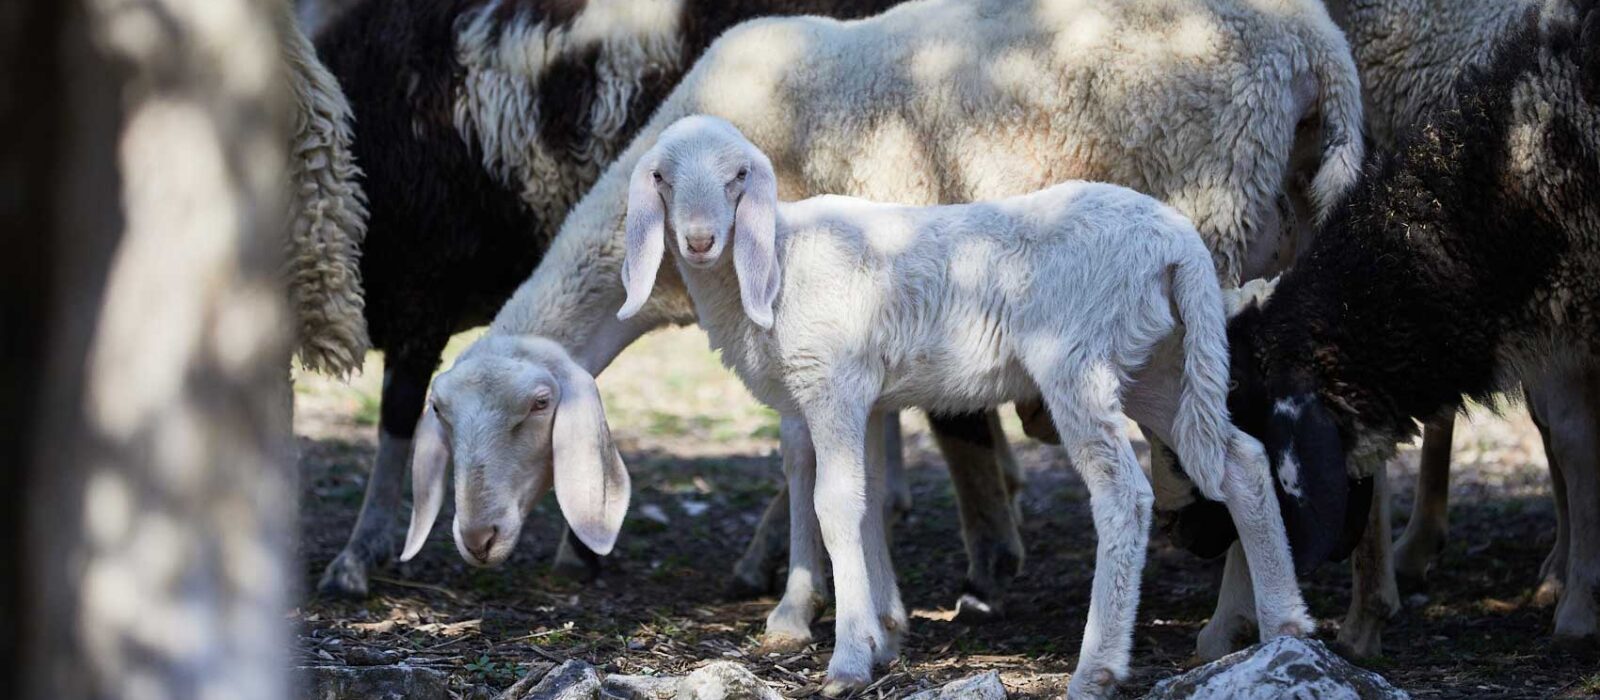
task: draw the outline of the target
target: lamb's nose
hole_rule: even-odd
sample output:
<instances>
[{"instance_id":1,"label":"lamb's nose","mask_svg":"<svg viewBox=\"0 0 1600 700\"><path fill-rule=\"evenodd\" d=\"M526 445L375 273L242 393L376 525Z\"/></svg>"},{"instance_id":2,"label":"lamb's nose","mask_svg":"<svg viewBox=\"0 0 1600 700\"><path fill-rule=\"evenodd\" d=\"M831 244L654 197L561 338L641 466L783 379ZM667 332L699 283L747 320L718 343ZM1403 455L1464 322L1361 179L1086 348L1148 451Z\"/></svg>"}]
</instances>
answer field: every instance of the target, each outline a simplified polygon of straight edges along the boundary
<instances>
[{"instance_id":1,"label":"lamb's nose","mask_svg":"<svg viewBox=\"0 0 1600 700\"><path fill-rule=\"evenodd\" d=\"M470 529L462 533L463 543L467 550L480 561L486 562L488 558L490 549L498 533L498 526L484 526Z\"/></svg>"},{"instance_id":2,"label":"lamb's nose","mask_svg":"<svg viewBox=\"0 0 1600 700\"><path fill-rule=\"evenodd\" d=\"M703 254L709 252L712 247L714 241L714 237L710 235L691 235L686 237L686 245L689 252L697 254Z\"/></svg>"}]
</instances>

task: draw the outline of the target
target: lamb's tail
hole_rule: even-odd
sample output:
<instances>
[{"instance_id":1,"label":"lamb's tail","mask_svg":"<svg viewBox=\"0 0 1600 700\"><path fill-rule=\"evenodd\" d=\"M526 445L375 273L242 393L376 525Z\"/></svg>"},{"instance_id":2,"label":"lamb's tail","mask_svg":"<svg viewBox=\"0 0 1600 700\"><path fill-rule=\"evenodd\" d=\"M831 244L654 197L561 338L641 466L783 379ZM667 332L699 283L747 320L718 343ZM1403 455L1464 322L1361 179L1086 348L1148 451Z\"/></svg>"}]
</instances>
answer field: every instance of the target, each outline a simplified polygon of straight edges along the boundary
<instances>
[{"instance_id":1,"label":"lamb's tail","mask_svg":"<svg viewBox=\"0 0 1600 700\"><path fill-rule=\"evenodd\" d=\"M1333 209L1357 183L1364 159L1363 116L1363 99L1352 52L1344 36L1331 21L1324 18L1326 25L1322 31L1313 31L1307 38L1310 54L1310 66L1318 85L1318 111L1322 118L1322 135L1323 141L1321 165L1313 179L1309 193L1314 209L1315 223L1319 225L1327 220ZM1314 23L1314 29L1323 23Z\"/></svg>"},{"instance_id":2,"label":"lamb's tail","mask_svg":"<svg viewBox=\"0 0 1600 700\"><path fill-rule=\"evenodd\" d=\"M1183 348L1184 354L1183 382L1172 431L1174 446L1185 472L1205 497L1221 502L1229 447L1234 432L1227 406L1228 383L1230 371L1224 302L1212 259L1196 235L1192 251L1174 266L1172 284L1173 301L1184 328Z\"/></svg>"},{"instance_id":3,"label":"lamb's tail","mask_svg":"<svg viewBox=\"0 0 1600 700\"><path fill-rule=\"evenodd\" d=\"M357 180L360 174L351 151L353 114L343 93L288 10L280 18L286 73L296 102L290 169L291 205L285 271L297 324L297 353L301 363L310 370L343 377L361 368L369 344L359 263L367 223L366 198Z\"/></svg>"}]
</instances>

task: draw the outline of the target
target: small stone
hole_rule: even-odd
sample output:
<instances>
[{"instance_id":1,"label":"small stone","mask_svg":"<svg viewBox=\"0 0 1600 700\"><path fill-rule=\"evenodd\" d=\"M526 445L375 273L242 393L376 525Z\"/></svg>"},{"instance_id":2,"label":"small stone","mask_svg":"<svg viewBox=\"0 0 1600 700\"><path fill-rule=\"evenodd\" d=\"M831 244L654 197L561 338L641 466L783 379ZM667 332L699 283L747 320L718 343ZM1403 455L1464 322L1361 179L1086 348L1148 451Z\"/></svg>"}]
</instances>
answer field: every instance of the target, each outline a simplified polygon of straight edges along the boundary
<instances>
[{"instance_id":1,"label":"small stone","mask_svg":"<svg viewBox=\"0 0 1600 700\"><path fill-rule=\"evenodd\" d=\"M401 664L397 665L364 667L334 666L300 667L296 672L304 679L305 697L317 700L449 700L448 675L438 670Z\"/></svg>"},{"instance_id":2,"label":"small stone","mask_svg":"<svg viewBox=\"0 0 1600 700\"><path fill-rule=\"evenodd\" d=\"M680 681L678 677L645 676L641 675L614 675L607 676L600 691L604 700L674 700Z\"/></svg>"},{"instance_id":3,"label":"small stone","mask_svg":"<svg viewBox=\"0 0 1600 700\"><path fill-rule=\"evenodd\" d=\"M344 651L344 659L346 664L352 666L379 666L396 664L405 659L406 655L397 651L377 649L366 647L353 647Z\"/></svg>"},{"instance_id":4,"label":"small stone","mask_svg":"<svg viewBox=\"0 0 1600 700\"><path fill-rule=\"evenodd\" d=\"M921 691L908 697L907 700L1005 700L1007 693L997 671L989 671L984 673L957 680L938 688Z\"/></svg>"},{"instance_id":5,"label":"small stone","mask_svg":"<svg viewBox=\"0 0 1600 700\"><path fill-rule=\"evenodd\" d=\"M662 508L656 504L646 504L639 507L637 511L638 515L643 518L657 523L661 525L670 525L671 519Z\"/></svg>"},{"instance_id":6,"label":"small stone","mask_svg":"<svg viewBox=\"0 0 1600 700\"><path fill-rule=\"evenodd\" d=\"M522 681L501 695L500 700L596 700L601 686L598 674L592 666L580 660L569 660L545 674L532 688L521 694L511 694Z\"/></svg>"},{"instance_id":7,"label":"small stone","mask_svg":"<svg viewBox=\"0 0 1600 700\"><path fill-rule=\"evenodd\" d=\"M1409 698L1408 694L1394 687L1378 674L1354 666L1318 641L1291 637L1280 637L1225 657L1159 683L1145 696L1146 700L1266 700L1289 697L1364 700L1403 700Z\"/></svg>"},{"instance_id":8,"label":"small stone","mask_svg":"<svg viewBox=\"0 0 1600 700\"><path fill-rule=\"evenodd\" d=\"M700 668L681 680L677 687L676 700L783 700L778 693L739 664L729 661L717 661Z\"/></svg>"}]
</instances>

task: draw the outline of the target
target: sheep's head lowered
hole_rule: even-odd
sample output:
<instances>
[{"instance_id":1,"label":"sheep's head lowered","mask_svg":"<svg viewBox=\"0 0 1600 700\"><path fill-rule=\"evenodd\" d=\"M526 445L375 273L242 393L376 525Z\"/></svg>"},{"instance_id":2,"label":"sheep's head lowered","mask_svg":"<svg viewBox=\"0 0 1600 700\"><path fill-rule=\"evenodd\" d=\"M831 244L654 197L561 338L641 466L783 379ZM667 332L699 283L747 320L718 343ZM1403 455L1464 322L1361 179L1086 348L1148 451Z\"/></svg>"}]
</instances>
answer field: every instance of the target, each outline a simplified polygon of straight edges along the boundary
<instances>
[{"instance_id":1,"label":"sheep's head lowered","mask_svg":"<svg viewBox=\"0 0 1600 700\"><path fill-rule=\"evenodd\" d=\"M690 116L677 121L662 132L655 146L642 157L631 174L626 219L626 259L622 276L628 297L617 318L628 319L642 308L652 289L664 254L666 230L671 229L678 257L691 267L708 267L717 264L730 245L744 308L751 321L770 329L780 281L775 245L777 193L775 176L769 159L728 122L711 116Z\"/></svg>"},{"instance_id":2,"label":"sheep's head lowered","mask_svg":"<svg viewBox=\"0 0 1600 700\"><path fill-rule=\"evenodd\" d=\"M414 507L402 561L410 560L422 547L441 508L448 466L454 465L456 509L452 529L457 548L467 563L488 567L503 562L512 552L524 521L536 502L553 487L562 511L574 533L597 554L610 553L620 528L630 499L630 478L612 441L595 381L554 342L534 338L488 335L469 348L450 370L438 376L418 427L413 455Z\"/></svg>"}]
</instances>

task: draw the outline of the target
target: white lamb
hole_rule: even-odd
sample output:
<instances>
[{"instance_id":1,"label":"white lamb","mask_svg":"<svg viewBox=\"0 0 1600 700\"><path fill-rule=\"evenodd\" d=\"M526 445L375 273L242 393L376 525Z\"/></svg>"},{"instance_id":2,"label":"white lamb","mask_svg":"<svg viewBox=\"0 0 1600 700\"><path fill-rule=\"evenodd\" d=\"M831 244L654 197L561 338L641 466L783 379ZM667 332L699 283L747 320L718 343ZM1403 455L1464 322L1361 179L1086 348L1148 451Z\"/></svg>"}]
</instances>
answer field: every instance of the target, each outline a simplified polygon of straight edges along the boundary
<instances>
[{"instance_id":1,"label":"white lamb","mask_svg":"<svg viewBox=\"0 0 1600 700\"><path fill-rule=\"evenodd\" d=\"M1043 397L1089 491L1099 544L1088 623L1070 694L1099 695L1125 677L1154 496L1124 432L1124 411L1176 448L1191 478L1208 497L1228 503L1248 549L1263 639L1313 630L1300 597L1262 447L1231 425L1226 407L1228 364L1223 301L1210 253L1190 221L1165 204L1120 186L1074 181L1019 197L962 205L911 207L830 195L779 205L771 162L733 126L716 117L692 116L672 124L633 169L628 198L623 320L640 311L654 287L670 227L680 274L714 347L757 397L809 431L817 458L813 497L806 475L791 476L791 510L815 513L802 531L819 527L833 566L838 609L836 647L824 693L836 694L869 682L873 664L894 658L906 621L882 532L881 477L865 453L872 414L914 407L938 411L971 411L1018 399ZM1145 366L1159 343L1182 332L1182 366ZM815 538L804 531L792 533L793 547Z\"/></svg>"}]
</instances>

